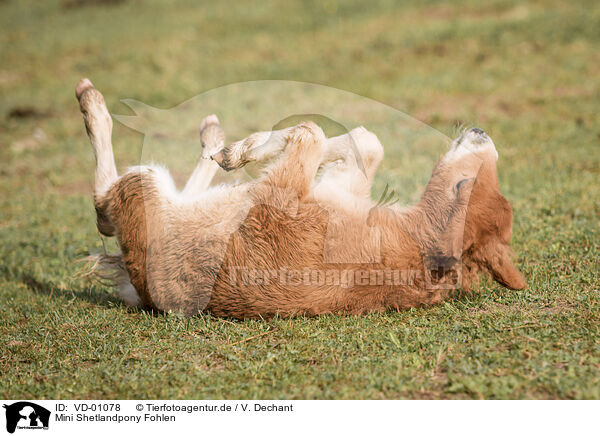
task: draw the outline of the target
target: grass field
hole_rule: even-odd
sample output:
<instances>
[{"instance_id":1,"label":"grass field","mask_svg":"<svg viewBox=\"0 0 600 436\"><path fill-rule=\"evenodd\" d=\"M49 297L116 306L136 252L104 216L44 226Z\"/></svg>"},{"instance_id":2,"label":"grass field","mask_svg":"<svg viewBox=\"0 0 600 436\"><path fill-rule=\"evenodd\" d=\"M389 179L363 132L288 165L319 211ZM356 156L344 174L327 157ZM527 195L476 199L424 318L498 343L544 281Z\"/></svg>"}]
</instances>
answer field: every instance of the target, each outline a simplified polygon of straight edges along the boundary
<instances>
[{"instance_id":1,"label":"grass field","mask_svg":"<svg viewBox=\"0 0 600 436\"><path fill-rule=\"evenodd\" d=\"M90 2L3 0L0 5L0 398L284 398L311 399L448 398L600 398L600 101L600 8L596 2L519 1L393 2L263 2L226 5L216 2L128 0L101 5ZM104 94L112 112L128 114L120 98L132 98L165 109L212 88L240 81L278 79L313 82L363 95L394 107L451 136L458 123L482 126L498 144L500 185L515 209L513 244L518 264L530 286L523 291L511 291L487 282L479 295L431 308L379 315L236 322L203 315L190 319L126 309L112 289L74 278L81 265L75 261L102 248L91 198L93 158L74 96L75 83L87 75ZM114 132L116 157L120 168L139 162L143 140L140 134L116 123ZM395 183L386 168L376 183ZM402 160L388 150L388 166Z\"/></svg>"}]
</instances>

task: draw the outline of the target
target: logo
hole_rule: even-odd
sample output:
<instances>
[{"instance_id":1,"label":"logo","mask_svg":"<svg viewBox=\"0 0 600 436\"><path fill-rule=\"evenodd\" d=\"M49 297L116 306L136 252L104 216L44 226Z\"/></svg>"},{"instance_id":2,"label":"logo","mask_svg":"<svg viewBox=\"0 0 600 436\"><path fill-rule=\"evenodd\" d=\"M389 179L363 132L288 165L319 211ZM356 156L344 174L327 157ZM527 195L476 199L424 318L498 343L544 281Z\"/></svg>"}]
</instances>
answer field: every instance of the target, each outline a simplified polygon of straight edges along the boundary
<instances>
[{"instance_id":1,"label":"logo","mask_svg":"<svg viewBox=\"0 0 600 436\"><path fill-rule=\"evenodd\" d=\"M14 433L16 429L48 429L51 412L45 408L31 402L21 401L23 402L17 402L10 405L2 405L6 410L6 428L9 433Z\"/></svg>"}]
</instances>

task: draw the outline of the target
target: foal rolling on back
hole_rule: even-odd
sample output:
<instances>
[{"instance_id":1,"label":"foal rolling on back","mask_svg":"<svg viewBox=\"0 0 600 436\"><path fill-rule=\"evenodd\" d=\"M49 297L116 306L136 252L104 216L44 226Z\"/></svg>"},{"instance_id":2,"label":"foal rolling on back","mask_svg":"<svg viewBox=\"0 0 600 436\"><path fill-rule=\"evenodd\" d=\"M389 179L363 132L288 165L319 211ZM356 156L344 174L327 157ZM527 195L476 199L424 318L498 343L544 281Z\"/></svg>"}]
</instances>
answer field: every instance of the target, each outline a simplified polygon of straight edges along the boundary
<instances>
[{"instance_id":1,"label":"foal rolling on back","mask_svg":"<svg viewBox=\"0 0 600 436\"><path fill-rule=\"evenodd\" d=\"M121 269L117 282L125 303L167 311L181 311L190 316L204 309L218 316L241 318L372 312L434 304L456 294L456 287L468 291L477 285L477 274L485 272L507 288L520 289L526 284L511 262L509 244L512 228L512 209L498 189L496 165L498 155L490 138L478 128L465 132L438 163L419 203L410 209L374 204L369 198L371 183L384 152L376 136L361 127L341 136L327 139L319 127L309 121L281 131L260 133L225 147L224 134L215 115L206 118L201 125L203 156L183 191L178 193L166 169L154 166L134 167L119 177L114 162L111 140L112 122L102 96L86 78L77 85L76 93L96 159L94 198L98 229L104 235L117 237L122 253L117 257L103 257L103 261ZM275 158L262 177L249 183L207 188L219 165L226 169L238 168L249 161ZM360 169L354 153L361 159Z\"/></svg>"}]
</instances>

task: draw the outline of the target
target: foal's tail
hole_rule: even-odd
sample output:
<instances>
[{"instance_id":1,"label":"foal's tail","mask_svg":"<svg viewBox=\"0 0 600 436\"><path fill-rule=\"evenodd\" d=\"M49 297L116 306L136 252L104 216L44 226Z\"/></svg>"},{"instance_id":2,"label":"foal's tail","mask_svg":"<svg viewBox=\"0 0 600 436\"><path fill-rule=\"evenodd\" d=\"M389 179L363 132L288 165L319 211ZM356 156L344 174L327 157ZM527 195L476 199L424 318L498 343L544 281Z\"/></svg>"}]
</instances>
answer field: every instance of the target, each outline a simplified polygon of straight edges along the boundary
<instances>
[{"instance_id":1,"label":"foal's tail","mask_svg":"<svg viewBox=\"0 0 600 436\"><path fill-rule=\"evenodd\" d=\"M117 288L120 296L128 306L140 306L142 303L137 291L132 284L121 253L116 254L101 254L91 255L83 259L87 263L79 277L86 277L100 284Z\"/></svg>"}]
</instances>

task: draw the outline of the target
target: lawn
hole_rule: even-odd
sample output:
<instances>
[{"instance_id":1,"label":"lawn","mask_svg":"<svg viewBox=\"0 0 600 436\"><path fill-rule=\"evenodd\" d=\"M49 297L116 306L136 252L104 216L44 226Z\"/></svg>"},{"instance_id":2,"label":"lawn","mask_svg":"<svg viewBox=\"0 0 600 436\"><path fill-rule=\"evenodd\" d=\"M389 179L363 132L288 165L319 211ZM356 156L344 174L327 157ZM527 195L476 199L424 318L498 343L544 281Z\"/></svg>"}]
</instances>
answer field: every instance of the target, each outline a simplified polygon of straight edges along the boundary
<instances>
[{"instance_id":1,"label":"lawn","mask_svg":"<svg viewBox=\"0 0 600 436\"><path fill-rule=\"evenodd\" d=\"M231 6L217 2L126 0L120 2L5 0L0 2L0 398L279 398L314 399L446 398L455 399L600 398L600 36L600 7L594 1L523 1L390 2L244 2ZM128 97L164 110L220 86L244 81L278 79L310 82L368 97L417 119L450 137L461 124L485 128L498 146L500 187L515 209L513 244L517 264L528 280L527 289L513 292L485 280L480 294L429 308L365 316L334 316L264 321L231 321L204 314L189 319L125 308L113 289L78 278L79 259L104 248L96 228L92 197L93 157L73 93L78 79L88 76L105 96L111 113L133 114L120 100ZM383 133L387 159L374 186L374 198L387 182L401 195L410 181L400 177L416 170ZM138 163L143 155L144 136L116 122L113 139L119 168ZM253 110L243 105L232 111L252 129ZM197 151L191 150L181 168L192 167ZM421 168L409 180L426 175ZM432 159L422 164L430 170Z\"/></svg>"}]
</instances>

